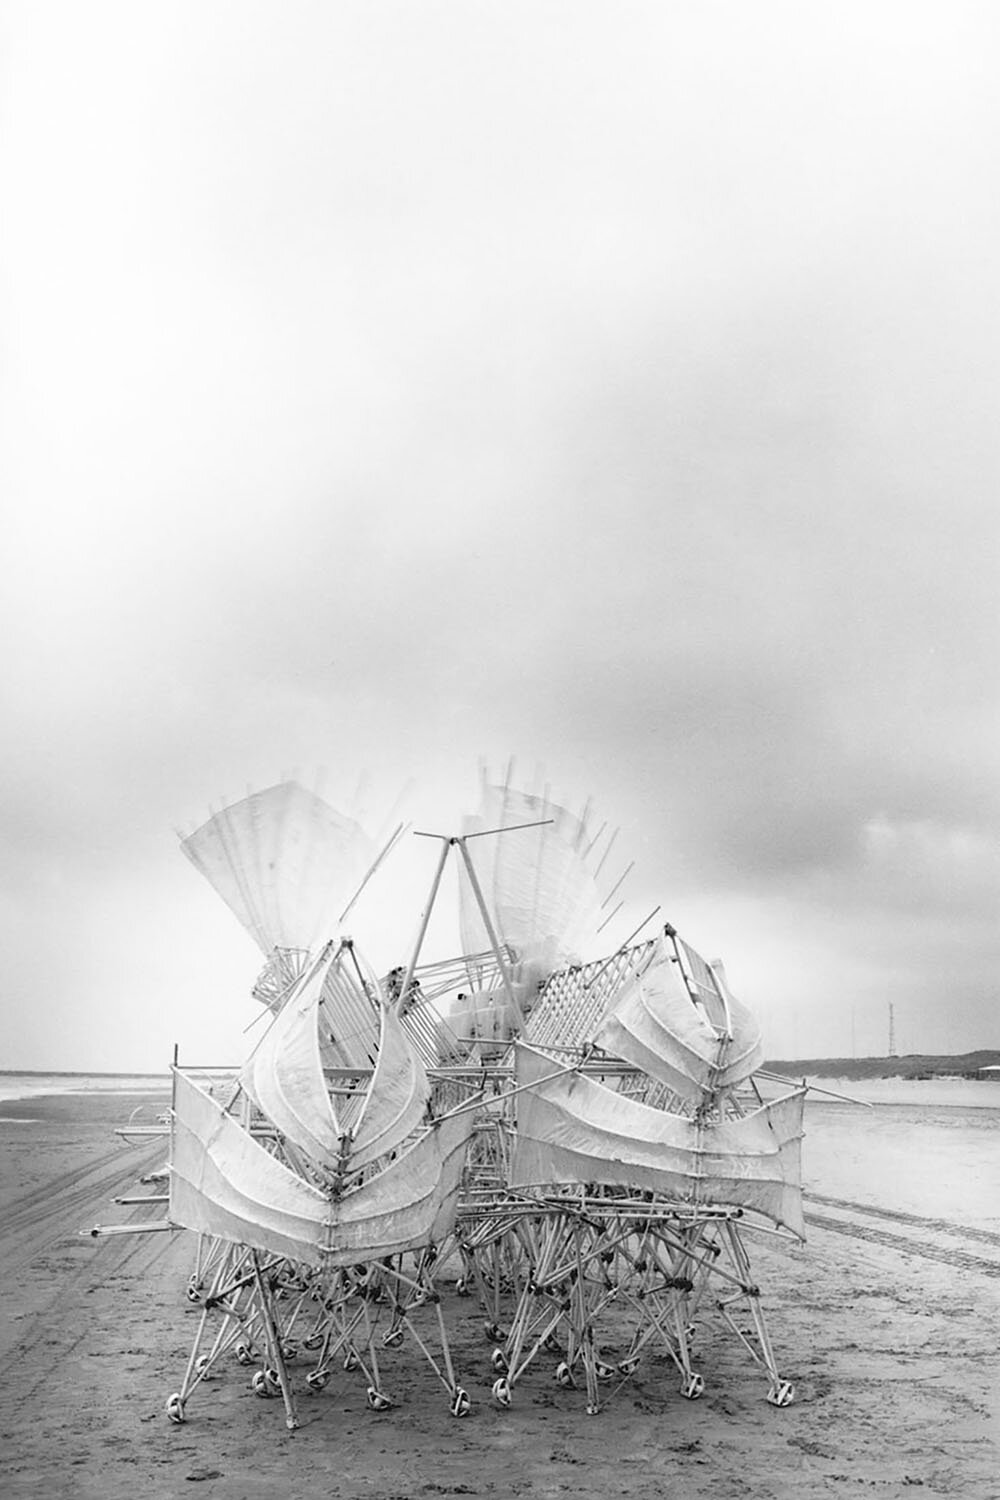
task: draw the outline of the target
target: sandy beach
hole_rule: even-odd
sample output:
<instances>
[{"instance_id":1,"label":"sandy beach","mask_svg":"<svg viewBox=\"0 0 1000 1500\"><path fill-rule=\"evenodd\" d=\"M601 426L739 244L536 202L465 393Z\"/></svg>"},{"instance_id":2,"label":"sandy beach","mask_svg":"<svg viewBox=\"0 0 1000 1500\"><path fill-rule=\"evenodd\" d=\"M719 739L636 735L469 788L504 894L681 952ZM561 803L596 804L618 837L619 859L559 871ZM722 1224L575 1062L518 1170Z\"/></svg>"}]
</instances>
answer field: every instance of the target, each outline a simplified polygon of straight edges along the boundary
<instances>
[{"instance_id":1,"label":"sandy beach","mask_svg":"<svg viewBox=\"0 0 1000 1500\"><path fill-rule=\"evenodd\" d=\"M931 1494L990 1500L1000 1498L1000 1110L980 1093L978 1107L945 1102L928 1087L922 1100L865 1105L810 1101L803 1161L809 1243L799 1248L759 1235L751 1245L779 1364L798 1392L794 1406L779 1411L765 1403L767 1380L708 1308L700 1318L698 1352L707 1387L701 1401L684 1401L672 1366L656 1357L595 1418L585 1415L583 1392L558 1388L544 1368L528 1377L508 1412L490 1402L490 1346L474 1301L454 1296L452 1277L443 1277L456 1365L475 1402L470 1417L457 1422L417 1356L405 1348L387 1357L386 1378L397 1406L383 1416L370 1413L358 1378L342 1374L321 1394L302 1389L300 1430L286 1432L280 1403L257 1400L238 1364L200 1390L185 1425L173 1427L164 1416L165 1397L180 1383L198 1313L183 1296L195 1249L187 1233L94 1240L80 1232L96 1222L124 1222L134 1210L111 1203L164 1158L163 1141L125 1145L112 1135L139 1104L150 1122L166 1103L163 1094L65 1093L10 1100L0 1105L0 1263L5 1291L0 1332L4 1393L0 1485L3 1496L170 1497L189 1494L193 1483L220 1500L326 1495L362 1500L448 1495L677 1496L677 1500Z\"/></svg>"}]
</instances>

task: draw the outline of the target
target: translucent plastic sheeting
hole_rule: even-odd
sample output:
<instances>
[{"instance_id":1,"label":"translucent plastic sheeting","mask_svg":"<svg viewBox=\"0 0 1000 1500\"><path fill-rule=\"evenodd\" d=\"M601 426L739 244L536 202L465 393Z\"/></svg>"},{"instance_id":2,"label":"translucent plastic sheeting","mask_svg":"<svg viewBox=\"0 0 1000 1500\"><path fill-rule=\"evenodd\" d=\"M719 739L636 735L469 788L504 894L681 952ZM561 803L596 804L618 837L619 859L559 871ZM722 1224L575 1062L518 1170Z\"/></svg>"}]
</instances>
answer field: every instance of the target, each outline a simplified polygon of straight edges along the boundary
<instances>
[{"instance_id":1,"label":"translucent plastic sheeting","mask_svg":"<svg viewBox=\"0 0 1000 1500\"><path fill-rule=\"evenodd\" d=\"M175 1092L168 1214L172 1224L318 1266L328 1205L324 1195L272 1156L209 1096L182 1073L174 1071Z\"/></svg>"},{"instance_id":2,"label":"translucent plastic sheeting","mask_svg":"<svg viewBox=\"0 0 1000 1500\"><path fill-rule=\"evenodd\" d=\"M379 1157L396 1149L419 1125L424 1115L431 1091L426 1071L399 1019L396 1008L383 1008L380 1044L375 1069L351 1142L350 1165L352 1170L367 1165Z\"/></svg>"},{"instance_id":3,"label":"translucent plastic sheeting","mask_svg":"<svg viewBox=\"0 0 1000 1500\"><path fill-rule=\"evenodd\" d=\"M353 1171L396 1149L420 1125L431 1090L426 1073L394 1010L381 1006L379 1045L372 1076L355 1104L346 1100L338 1113L331 1100L324 1075L320 1033L321 1005L330 971L340 965L340 952L316 968L303 987L284 1006L241 1071L240 1080L247 1093L282 1135L326 1172L339 1174Z\"/></svg>"},{"instance_id":4,"label":"translucent plastic sheeting","mask_svg":"<svg viewBox=\"0 0 1000 1500\"><path fill-rule=\"evenodd\" d=\"M384 1170L341 1197L330 1198L283 1165L190 1079L175 1071L174 1129L170 1167L170 1221L183 1227L319 1267L372 1260L439 1242L453 1227L467 1145L473 1123L472 1110L442 1118Z\"/></svg>"},{"instance_id":5,"label":"translucent plastic sheeting","mask_svg":"<svg viewBox=\"0 0 1000 1500\"><path fill-rule=\"evenodd\" d=\"M339 1265L379 1258L432 1244L439 1245L454 1225L468 1143L473 1126L472 1109L442 1118L380 1173L331 1204L329 1236L324 1259L325 1265Z\"/></svg>"},{"instance_id":6,"label":"translucent plastic sheeting","mask_svg":"<svg viewBox=\"0 0 1000 1500\"><path fill-rule=\"evenodd\" d=\"M741 1117L707 1123L660 1111L622 1096L589 1077L558 1072L559 1064L536 1050L520 1044L516 1048L516 1074L518 1086L532 1085L518 1099L512 1186L594 1183L649 1191L685 1205L738 1207L754 1210L803 1239L800 1150L804 1089Z\"/></svg>"},{"instance_id":7,"label":"translucent plastic sheeting","mask_svg":"<svg viewBox=\"0 0 1000 1500\"><path fill-rule=\"evenodd\" d=\"M328 1094L322 1065L318 1024L318 1010L325 976L334 958L316 967L302 988L286 1002L241 1070L240 1082L252 1100L283 1136L317 1162L335 1161L342 1131Z\"/></svg>"},{"instance_id":8,"label":"translucent plastic sheeting","mask_svg":"<svg viewBox=\"0 0 1000 1500\"><path fill-rule=\"evenodd\" d=\"M762 1067L765 1060L763 1040L759 1023L754 1013L734 996L728 986L721 964L712 964L712 971L720 992L724 997L729 1020L730 1039L723 1055L723 1075L727 1084L732 1084L743 1080Z\"/></svg>"},{"instance_id":9,"label":"translucent plastic sheeting","mask_svg":"<svg viewBox=\"0 0 1000 1500\"><path fill-rule=\"evenodd\" d=\"M310 949L335 931L337 920L375 860L375 846L361 827L292 780L253 794L223 809L180 843L184 853L213 886L266 956L276 947Z\"/></svg>"},{"instance_id":10,"label":"translucent plastic sheeting","mask_svg":"<svg viewBox=\"0 0 1000 1500\"><path fill-rule=\"evenodd\" d=\"M492 921L502 942L512 947L520 963L542 975L579 958L600 925L600 899L595 881L585 861L589 839L584 824L565 809L543 798L500 786L483 783L479 812L462 820L464 835L505 827L513 830L471 840L468 846ZM464 874L460 886L460 928L464 952L478 952L488 946L488 938L472 888ZM513 827L551 818L543 827Z\"/></svg>"},{"instance_id":11,"label":"translucent plastic sheeting","mask_svg":"<svg viewBox=\"0 0 1000 1500\"><path fill-rule=\"evenodd\" d=\"M758 1027L748 1011L734 1002L731 1024L737 1034L730 1038L719 1032L693 1002L677 962L665 951L652 965L628 979L593 1035L594 1042L611 1055L631 1063L684 1099L697 1099L709 1092L732 1087L747 1078L763 1062Z\"/></svg>"}]
</instances>

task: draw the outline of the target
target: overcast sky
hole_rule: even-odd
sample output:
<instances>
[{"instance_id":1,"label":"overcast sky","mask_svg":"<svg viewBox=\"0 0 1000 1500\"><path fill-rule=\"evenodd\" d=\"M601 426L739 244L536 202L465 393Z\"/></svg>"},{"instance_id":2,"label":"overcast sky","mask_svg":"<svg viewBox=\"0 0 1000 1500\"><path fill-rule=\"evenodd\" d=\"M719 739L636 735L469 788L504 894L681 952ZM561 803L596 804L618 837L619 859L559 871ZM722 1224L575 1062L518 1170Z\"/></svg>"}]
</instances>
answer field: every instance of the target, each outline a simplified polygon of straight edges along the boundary
<instances>
[{"instance_id":1,"label":"overcast sky","mask_svg":"<svg viewBox=\"0 0 1000 1500\"><path fill-rule=\"evenodd\" d=\"M1000 389L998 11L992 3L567 3L55 4L29 0L2 6L0 494L3 509L0 1067L160 1069L176 1039L189 1061L239 1060L257 951L176 845L216 805L295 770L336 802L362 798L376 827L404 785L415 826L451 830L474 795L477 757L538 768L575 803L591 792L635 864L616 942L656 903L763 1017L772 1054L885 1052L890 1003L900 1051L1000 1046L997 979ZM378 917L410 942L434 848L411 839L412 890Z\"/></svg>"}]
</instances>

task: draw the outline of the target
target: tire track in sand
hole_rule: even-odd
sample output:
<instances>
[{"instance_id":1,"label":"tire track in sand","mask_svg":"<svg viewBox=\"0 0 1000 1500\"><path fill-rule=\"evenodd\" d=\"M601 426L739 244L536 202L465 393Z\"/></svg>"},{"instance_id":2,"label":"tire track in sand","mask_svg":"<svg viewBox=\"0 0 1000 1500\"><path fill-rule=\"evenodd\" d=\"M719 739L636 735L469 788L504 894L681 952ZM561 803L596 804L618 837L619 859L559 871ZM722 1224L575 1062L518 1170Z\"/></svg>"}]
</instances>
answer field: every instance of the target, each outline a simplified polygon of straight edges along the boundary
<instances>
[{"instance_id":1,"label":"tire track in sand","mask_svg":"<svg viewBox=\"0 0 1000 1500\"><path fill-rule=\"evenodd\" d=\"M885 1220L891 1221L993 1246L1000 1248L1000 1233L958 1225L942 1219L930 1218L899 1210L884 1208L809 1192L805 1195L809 1202Z\"/></svg>"},{"instance_id":2,"label":"tire track in sand","mask_svg":"<svg viewBox=\"0 0 1000 1500\"><path fill-rule=\"evenodd\" d=\"M873 1226L806 1212L806 1222L818 1228L950 1266L977 1272L995 1278L1000 1278L1000 1258L991 1260L956 1247L936 1245L930 1241L881 1229ZM950 1232L961 1236L962 1230L957 1226L948 1226Z\"/></svg>"}]
</instances>

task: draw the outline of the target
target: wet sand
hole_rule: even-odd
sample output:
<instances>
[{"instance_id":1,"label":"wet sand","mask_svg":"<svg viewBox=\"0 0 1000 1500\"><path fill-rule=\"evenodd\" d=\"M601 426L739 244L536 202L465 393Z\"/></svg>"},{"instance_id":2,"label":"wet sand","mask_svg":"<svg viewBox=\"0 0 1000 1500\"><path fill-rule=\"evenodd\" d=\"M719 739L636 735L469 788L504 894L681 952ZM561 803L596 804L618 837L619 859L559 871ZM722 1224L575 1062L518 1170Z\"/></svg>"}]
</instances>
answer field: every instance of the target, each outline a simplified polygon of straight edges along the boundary
<instances>
[{"instance_id":1,"label":"wet sand","mask_svg":"<svg viewBox=\"0 0 1000 1500\"><path fill-rule=\"evenodd\" d=\"M301 1389L299 1431L286 1431L280 1402L259 1401L249 1389L248 1372L236 1365L197 1392L185 1426L170 1425L163 1404L181 1380L199 1313L183 1296L195 1249L188 1234L94 1240L78 1233L95 1222L122 1222L135 1211L110 1203L164 1158L162 1140L125 1147L112 1136L139 1100L64 1095L3 1103L0 1124L0 1366L3 1391L0 1493L7 1497L173 1497L195 1492L225 1500L324 1495L379 1500L442 1495L674 1497L678 1500L919 1494L998 1500L1000 1493L1000 1111L911 1103L875 1108L810 1102L804 1156L809 1243L799 1248L756 1236L750 1244L779 1364L798 1391L794 1406L777 1410L766 1403L767 1380L710 1308L699 1314L698 1360L707 1388L700 1401L684 1401L672 1365L654 1357L596 1418L585 1415L583 1392L557 1387L548 1368L530 1372L508 1412L495 1408L482 1314L444 1278L455 1362L475 1405L465 1421L451 1419L444 1393L408 1348L386 1354L386 1383L398 1405L384 1416L368 1412L358 1376L340 1375L320 1394ZM157 1093L143 1116L151 1122L165 1104Z\"/></svg>"}]
</instances>

